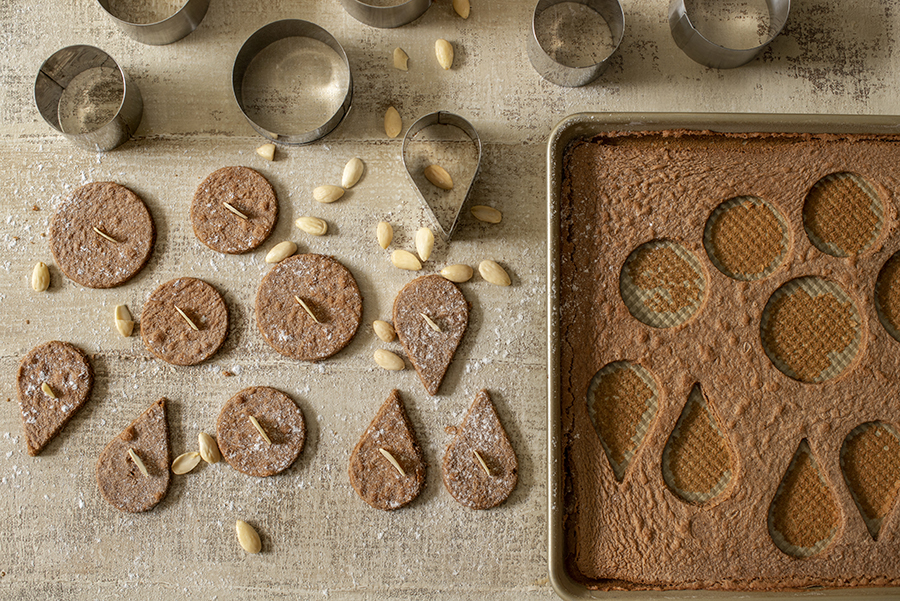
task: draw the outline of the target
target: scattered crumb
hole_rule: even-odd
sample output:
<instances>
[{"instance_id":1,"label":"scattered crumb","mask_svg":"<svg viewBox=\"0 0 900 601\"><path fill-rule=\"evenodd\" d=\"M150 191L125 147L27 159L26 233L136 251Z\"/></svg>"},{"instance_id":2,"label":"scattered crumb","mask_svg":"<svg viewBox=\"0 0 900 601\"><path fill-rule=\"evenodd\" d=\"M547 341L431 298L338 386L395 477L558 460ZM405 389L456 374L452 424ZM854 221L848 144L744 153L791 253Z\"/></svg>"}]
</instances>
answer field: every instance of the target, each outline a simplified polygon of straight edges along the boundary
<instances>
[{"instance_id":1,"label":"scattered crumb","mask_svg":"<svg viewBox=\"0 0 900 601\"><path fill-rule=\"evenodd\" d=\"M222 375L225 377L233 377L235 374L233 372L226 370L222 372Z\"/></svg>"},{"instance_id":2,"label":"scattered crumb","mask_svg":"<svg viewBox=\"0 0 900 601\"><path fill-rule=\"evenodd\" d=\"M32 208L31 210L34 211L40 211L40 209L35 203Z\"/></svg>"}]
</instances>

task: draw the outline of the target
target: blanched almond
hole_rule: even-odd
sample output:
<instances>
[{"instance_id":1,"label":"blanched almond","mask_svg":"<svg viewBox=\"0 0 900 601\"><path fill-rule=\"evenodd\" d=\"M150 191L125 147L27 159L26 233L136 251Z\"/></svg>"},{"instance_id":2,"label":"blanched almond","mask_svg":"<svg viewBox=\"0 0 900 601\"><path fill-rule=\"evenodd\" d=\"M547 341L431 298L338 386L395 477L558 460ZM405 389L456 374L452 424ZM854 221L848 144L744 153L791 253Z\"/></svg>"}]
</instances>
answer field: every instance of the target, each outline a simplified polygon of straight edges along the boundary
<instances>
[{"instance_id":1,"label":"blanched almond","mask_svg":"<svg viewBox=\"0 0 900 601\"><path fill-rule=\"evenodd\" d=\"M314 189L313 194L315 200L321 203L326 204L331 203L339 199L343 196L345 191L342 187L333 185L323 185Z\"/></svg>"},{"instance_id":2,"label":"blanched almond","mask_svg":"<svg viewBox=\"0 0 900 601\"><path fill-rule=\"evenodd\" d=\"M391 244L393 237L393 227L388 223L383 221L378 223L376 231L376 235L378 243L384 250Z\"/></svg>"},{"instance_id":3,"label":"blanched almond","mask_svg":"<svg viewBox=\"0 0 900 601\"><path fill-rule=\"evenodd\" d=\"M283 241L273 247L267 254L265 258L265 263L277 263L295 254L298 248L296 244L291 241Z\"/></svg>"},{"instance_id":4,"label":"blanched almond","mask_svg":"<svg viewBox=\"0 0 900 601\"><path fill-rule=\"evenodd\" d=\"M328 230L328 225L326 221L319 218L308 216L304 216L297 219L295 222L296 227L309 234L317 236L321 236L326 234Z\"/></svg>"},{"instance_id":5,"label":"blanched almond","mask_svg":"<svg viewBox=\"0 0 900 601\"><path fill-rule=\"evenodd\" d=\"M384 121L385 131L388 137L395 138L402 132L402 120L400 115L396 108L389 106L385 114Z\"/></svg>"},{"instance_id":6,"label":"blanched almond","mask_svg":"<svg viewBox=\"0 0 900 601\"><path fill-rule=\"evenodd\" d=\"M272 161L274 160L275 148L276 150L275 144L268 143L263 145L256 149L257 154L267 160Z\"/></svg>"},{"instance_id":7,"label":"blanched almond","mask_svg":"<svg viewBox=\"0 0 900 601\"><path fill-rule=\"evenodd\" d=\"M402 358L392 352L382 349L377 349L374 354L374 359L377 364L384 369L393 371L402 370L405 368L405 364Z\"/></svg>"},{"instance_id":8,"label":"blanched almond","mask_svg":"<svg viewBox=\"0 0 900 601\"><path fill-rule=\"evenodd\" d=\"M448 70L452 67L454 56L454 50L451 43L443 39L438 39L435 43L435 51L439 64L444 70Z\"/></svg>"},{"instance_id":9,"label":"blanched almond","mask_svg":"<svg viewBox=\"0 0 900 601\"><path fill-rule=\"evenodd\" d=\"M480 205L476 205L471 208L471 213L477 220L488 223L495 224L500 223L502 219L502 213L498 210L491 207Z\"/></svg>"},{"instance_id":10,"label":"blanched almond","mask_svg":"<svg viewBox=\"0 0 900 601\"><path fill-rule=\"evenodd\" d=\"M391 323L381 320L375 320L373 323L373 329L377 337L384 342L391 342L396 338L396 333Z\"/></svg>"},{"instance_id":11,"label":"blanched almond","mask_svg":"<svg viewBox=\"0 0 900 601\"><path fill-rule=\"evenodd\" d=\"M472 278L474 271L472 267L464 264L458 264L445 267L439 273L445 278L456 283L462 283L467 281Z\"/></svg>"},{"instance_id":12,"label":"blanched almond","mask_svg":"<svg viewBox=\"0 0 900 601\"><path fill-rule=\"evenodd\" d=\"M261 549L261 541L259 536L255 529L247 523L241 520L236 520L236 533L240 545L247 553L254 554L259 553Z\"/></svg>"},{"instance_id":13,"label":"blanched almond","mask_svg":"<svg viewBox=\"0 0 900 601\"><path fill-rule=\"evenodd\" d=\"M134 322L131 314L125 305L117 305L114 310L114 320L117 331L124 337L130 337L133 332Z\"/></svg>"},{"instance_id":14,"label":"blanched almond","mask_svg":"<svg viewBox=\"0 0 900 601\"><path fill-rule=\"evenodd\" d=\"M437 187L444 190L451 190L453 187L453 182L449 173L442 167L438 165L430 165L424 168L424 174L426 178L430 182Z\"/></svg>"},{"instance_id":15,"label":"blanched almond","mask_svg":"<svg viewBox=\"0 0 900 601\"><path fill-rule=\"evenodd\" d=\"M405 51L402 48L396 47L393 52L393 61L394 67L400 70L404 71L408 71L408 60L409 58Z\"/></svg>"},{"instance_id":16,"label":"blanched almond","mask_svg":"<svg viewBox=\"0 0 900 601\"><path fill-rule=\"evenodd\" d=\"M183 475L190 472L199 464L201 457L199 452L188 452L179 456L174 460L171 468L173 473L177 475Z\"/></svg>"},{"instance_id":17,"label":"blanched almond","mask_svg":"<svg viewBox=\"0 0 900 601\"><path fill-rule=\"evenodd\" d=\"M470 4L469 0L453 0L452 4L455 11L458 15L464 19L467 19L470 13Z\"/></svg>"},{"instance_id":18,"label":"blanched almond","mask_svg":"<svg viewBox=\"0 0 900 601\"><path fill-rule=\"evenodd\" d=\"M484 280L490 283L500 286L509 286L511 282L510 278L506 271L498 264L491 260L484 260L479 265L479 273Z\"/></svg>"},{"instance_id":19,"label":"blanched almond","mask_svg":"<svg viewBox=\"0 0 900 601\"><path fill-rule=\"evenodd\" d=\"M342 187L346 189L352 188L360 179L364 171L364 164L360 158L352 158L345 166L342 176Z\"/></svg>"},{"instance_id":20,"label":"blanched almond","mask_svg":"<svg viewBox=\"0 0 900 601\"><path fill-rule=\"evenodd\" d=\"M422 261L427 261L433 249L434 243L434 236L431 230L426 227L422 227L417 231L415 241L417 252Z\"/></svg>"},{"instance_id":21,"label":"blanched almond","mask_svg":"<svg viewBox=\"0 0 900 601\"><path fill-rule=\"evenodd\" d=\"M39 262L34 267L31 280L32 289L38 292L42 292L47 290L49 286L50 280L49 270L46 264Z\"/></svg>"},{"instance_id":22,"label":"blanched almond","mask_svg":"<svg viewBox=\"0 0 900 601\"><path fill-rule=\"evenodd\" d=\"M406 270L411 270L416 271L421 270L422 266L421 263L417 257L408 251L398 249L393 252L391 259L395 267Z\"/></svg>"},{"instance_id":23,"label":"blanched almond","mask_svg":"<svg viewBox=\"0 0 900 601\"><path fill-rule=\"evenodd\" d=\"M212 436L204 432L200 432L198 436L199 453L203 460L210 464L214 464L221 460L221 454L215 440Z\"/></svg>"}]
</instances>

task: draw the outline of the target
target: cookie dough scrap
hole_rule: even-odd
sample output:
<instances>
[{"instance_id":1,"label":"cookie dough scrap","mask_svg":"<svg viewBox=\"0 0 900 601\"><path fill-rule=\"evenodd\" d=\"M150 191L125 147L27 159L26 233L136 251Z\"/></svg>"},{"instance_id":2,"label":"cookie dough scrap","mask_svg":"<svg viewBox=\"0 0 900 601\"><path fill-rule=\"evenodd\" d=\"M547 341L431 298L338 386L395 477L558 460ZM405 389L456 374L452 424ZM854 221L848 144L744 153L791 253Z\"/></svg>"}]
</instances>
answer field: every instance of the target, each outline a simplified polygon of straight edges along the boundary
<instances>
[{"instance_id":1,"label":"cookie dough scrap","mask_svg":"<svg viewBox=\"0 0 900 601\"><path fill-rule=\"evenodd\" d=\"M106 446L100 455L97 465L97 481L101 493L108 502L119 510L134 513L146 511L157 505L166 495L170 482L170 447L165 398L161 398L152 405Z\"/></svg>"},{"instance_id":2,"label":"cookie dough scrap","mask_svg":"<svg viewBox=\"0 0 900 601\"><path fill-rule=\"evenodd\" d=\"M141 335L146 348L158 358L169 363L182 366L195 365L209 358L222 346L228 334L229 322L228 309L221 295L212 285L195 278L186 277L172 280L161 285L152 293L142 310L140 323Z\"/></svg>"},{"instance_id":3,"label":"cookie dough scrap","mask_svg":"<svg viewBox=\"0 0 900 601\"><path fill-rule=\"evenodd\" d=\"M227 254L240 254L256 248L266 240L275 226L278 214L278 204L276 195L270 183L259 173L251 168L236 166L222 168L209 175L198 187L193 198L190 211L192 226L196 237L205 245L215 251Z\"/></svg>"},{"instance_id":4,"label":"cookie dough scrap","mask_svg":"<svg viewBox=\"0 0 900 601\"><path fill-rule=\"evenodd\" d=\"M361 498L372 507L388 511L404 507L419 495L425 485L426 464L406 412L398 390L393 390L353 450L349 464L349 476L351 484Z\"/></svg>"},{"instance_id":5,"label":"cookie dough scrap","mask_svg":"<svg viewBox=\"0 0 900 601\"><path fill-rule=\"evenodd\" d=\"M290 396L274 388L262 386L247 388L239 392L225 403L217 419L216 436L219 448L223 457L235 470L251 476L264 477L275 475L289 468L303 450L306 437L306 427L303 413Z\"/></svg>"},{"instance_id":6,"label":"cookie dough scrap","mask_svg":"<svg viewBox=\"0 0 900 601\"><path fill-rule=\"evenodd\" d=\"M442 476L445 487L460 504L475 510L489 509L503 503L515 488L518 481L518 464L516 456L505 430L500 421L488 392L482 389L477 395L451 443L447 447L442 465Z\"/></svg>"},{"instance_id":7,"label":"cookie dough scrap","mask_svg":"<svg viewBox=\"0 0 900 601\"><path fill-rule=\"evenodd\" d=\"M393 324L399 339L430 396L436 395L468 325L469 304L457 286L443 277L435 274L420 277L407 284L398 294L393 304Z\"/></svg>"},{"instance_id":8,"label":"cookie dough scrap","mask_svg":"<svg viewBox=\"0 0 900 601\"><path fill-rule=\"evenodd\" d=\"M139 272L149 260L155 243L155 225L146 205L134 192L115 182L93 182L77 188L68 198L60 203L50 222L50 249L60 269L68 278L85 287L102 289L116 287L126 282Z\"/></svg>"},{"instance_id":9,"label":"cookie dough scrap","mask_svg":"<svg viewBox=\"0 0 900 601\"><path fill-rule=\"evenodd\" d=\"M355 279L348 269L332 257L318 254L302 254L290 257L277 264L263 279L256 296L255 309L258 328L268 344L282 355L304 361L316 361L330 357L348 345L358 329L362 315L362 297Z\"/></svg>"},{"instance_id":10,"label":"cookie dough scrap","mask_svg":"<svg viewBox=\"0 0 900 601\"><path fill-rule=\"evenodd\" d=\"M36 456L65 426L89 398L93 384L93 370L85 352L68 342L50 341L34 348L21 359L17 375L17 388L28 455Z\"/></svg>"}]
</instances>

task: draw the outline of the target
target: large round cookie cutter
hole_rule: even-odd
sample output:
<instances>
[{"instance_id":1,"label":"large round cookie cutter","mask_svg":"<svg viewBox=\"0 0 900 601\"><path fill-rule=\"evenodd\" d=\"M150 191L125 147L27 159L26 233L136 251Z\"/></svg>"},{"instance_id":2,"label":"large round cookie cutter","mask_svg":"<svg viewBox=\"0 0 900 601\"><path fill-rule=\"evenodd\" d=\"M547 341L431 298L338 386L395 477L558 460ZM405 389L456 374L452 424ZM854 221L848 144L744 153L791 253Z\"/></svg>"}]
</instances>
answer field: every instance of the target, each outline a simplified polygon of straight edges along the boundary
<instances>
[{"instance_id":1,"label":"large round cookie cutter","mask_svg":"<svg viewBox=\"0 0 900 601\"><path fill-rule=\"evenodd\" d=\"M110 0L97 0L100 6L126 35L139 42L150 45L166 45L177 41L185 37L197 28L207 12L210 0L186 0L176 12L167 17L153 23L140 23L129 21L124 14L115 11Z\"/></svg>"},{"instance_id":2,"label":"large round cookie cutter","mask_svg":"<svg viewBox=\"0 0 900 601\"><path fill-rule=\"evenodd\" d=\"M790 10L790 0L766 0L769 15L767 37L762 43L753 47L743 49L726 47L712 42L701 34L692 22L685 6L685 0L671 0L669 8L669 24L672 36L677 46L689 57L697 63L713 68L723 69L742 66L760 54L780 33L787 21Z\"/></svg>"},{"instance_id":3,"label":"large round cookie cutter","mask_svg":"<svg viewBox=\"0 0 900 601\"><path fill-rule=\"evenodd\" d=\"M475 180L479 173L482 154L482 143L476 130L467 120L455 114L443 111L426 114L411 125L404 136L401 149L401 158L410 180L426 210L442 236L449 241L457 227L462 210L471 194ZM474 161L474 169L470 166L471 175L464 193L460 199L459 192L449 191L440 191L434 186L426 181L422 173L427 162L432 160L431 154L415 157L411 156L410 148L419 133L433 126L451 126L463 134L460 140L433 140L433 144L438 145L454 144L459 141L470 142L475 152ZM453 165L441 165L455 172L462 166L454 161Z\"/></svg>"},{"instance_id":4,"label":"large round cookie cutter","mask_svg":"<svg viewBox=\"0 0 900 601\"><path fill-rule=\"evenodd\" d=\"M612 57L617 50L624 36L625 21L622 6L618 0L539 0L533 12L531 32L527 45L527 54L532 65L543 78L557 85L568 87L580 87L592 82L606 70ZM599 61L583 66L572 66L559 61L556 56L543 47L539 40L537 24L541 15L546 11L561 4L580 4L592 10L605 20L612 38L612 49ZM578 46L580 40L562 39L557 42L563 46Z\"/></svg>"},{"instance_id":5,"label":"large round cookie cutter","mask_svg":"<svg viewBox=\"0 0 900 601\"><path fill-rule=\"evenodd\" d=\"M273 22L261 28L251 35L243 45L235 58L232 75L232 83L234 96L239 108L255 131L271 141L288 145L301 145L313 142L329 134L340 124L351 108L353 85L349 61L345 52L340 44L328 31L313 23L302 20L291 19ZM249 111L244 96L245 79L254 60L270 46L289 38L305 38L323 43L337 55L341 77L346 77L346 90L338 90L343 93L343 97L334 113L320 125L307 131L294 132L274 131L257 122ZM310 98L294 98L292 93L289 100L305 107ZM319 65L300 56L293 59L318 69ZM322 90L314 90L317 97Z\"/></svg>"},{"instance_id":6,"label":"large round cookie cutter","mask_svg":"<svg viewBox=\"0 0 900 601\"><path fill-rule=\"evenodd\" d=\"M143 103L140 90L113 59L105 52L92 46L78 45L62 48L46 60L40 68L34 86L34 99L39 112L48 124L78 146L95 151L111 150L127 141L137 129L142 119Z\"/></svg>"},{"instance_id":7,"label":"large round cookie cutter","mask_svg":"<svg viewBox=\"0 0 900 601\"><path fill-rule=\"evenodd\" d=\"M413 21L425 13L434 0L411 0L391 6L377 6L358 0L341 0L342 5L346 12L359 21L367 25L378 28L396 28Z\"/></svg>"}]
</instances>

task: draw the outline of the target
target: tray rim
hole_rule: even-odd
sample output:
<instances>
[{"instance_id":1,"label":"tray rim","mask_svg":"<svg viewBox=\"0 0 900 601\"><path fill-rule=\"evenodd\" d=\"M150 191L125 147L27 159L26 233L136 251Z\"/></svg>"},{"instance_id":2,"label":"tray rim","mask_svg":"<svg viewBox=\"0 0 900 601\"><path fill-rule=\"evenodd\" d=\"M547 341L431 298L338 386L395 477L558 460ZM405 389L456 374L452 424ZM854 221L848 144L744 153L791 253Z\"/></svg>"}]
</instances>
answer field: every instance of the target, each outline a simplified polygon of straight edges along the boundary
<instances>
[{"instance_id":1,"label":"tray rim","mask_svg":"<svg viewBox=\"0 0 900 601\"><path fill-rule=\"evenodd\" d=\"M547 150L547 301L548 389L548 535L547 542L549 579L556 594L567 601L590 599L612 600L689 599L745 599L773 601L786 601L813 597L829 599L857 599L861 597L869 601L886 601L900 596L900 587L767 592L733 591L594 591L573 580L565 569L563 517L564 478L560 404L559 366L560 354L559 319L559 196L561 185L563 153L572 140L614 131L653 131L669 129L705 130L721 133L820 133L843 134L900 134L900 116L882 115L774 114L749 113L586 112L569 115L557 124L549 135Z\"/></svg>"}]
</instances>

